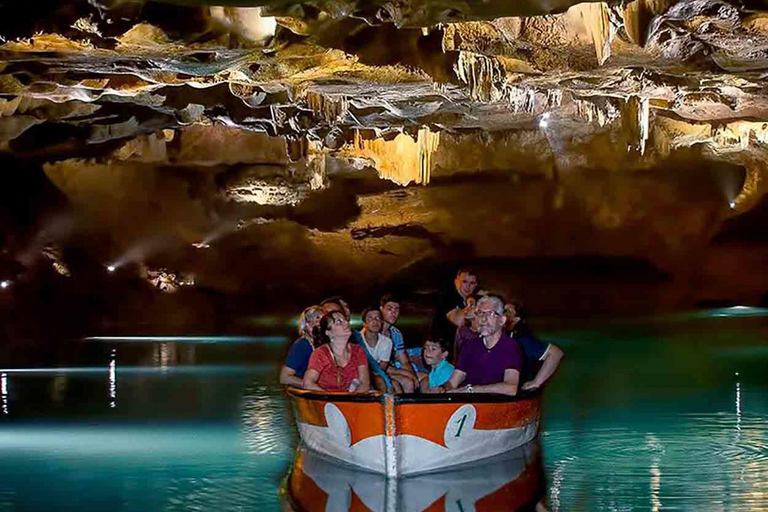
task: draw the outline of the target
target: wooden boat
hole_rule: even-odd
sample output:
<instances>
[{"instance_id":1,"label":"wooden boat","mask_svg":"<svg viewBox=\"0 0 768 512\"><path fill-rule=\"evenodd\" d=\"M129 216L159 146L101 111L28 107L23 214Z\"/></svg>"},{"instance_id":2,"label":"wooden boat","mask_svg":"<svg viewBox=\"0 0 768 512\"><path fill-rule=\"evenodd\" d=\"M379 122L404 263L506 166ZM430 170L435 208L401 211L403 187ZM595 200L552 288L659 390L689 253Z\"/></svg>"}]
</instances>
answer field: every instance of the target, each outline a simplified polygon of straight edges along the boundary
<instances>
[{"instance_id":1,"label":"wooden boat","mask_svg":"<svg viewBox=\"0 0 768 512\"><path fill-rule=\"evenodd\" d=\"M293 402L299 432L305 446L317 452L389 477L398 477L440 470L494 456L509 451L530 441L538 434L540 415L540 393L525 394L514 397L494 394L448 394L426 395L361 394L318 392L289 388L288 393Z\"/></svg>"},{"instance_id":2,"label":"wooden boat","mask_svg":"<svg viewBox=\"0 0 768 512\"><path fill-rule=\"evenodd\" d=\"M284 511L307 512L454 512L466 511L485 512L509 512L532 509L544 494L544 476L538 439L515 449L483 461L481 471L474 465L448 471L395 479L361 470L355 467L337 462L303 447L299 448L291 471L281 487L281 499Z\"/></svg>"}]
</instances>

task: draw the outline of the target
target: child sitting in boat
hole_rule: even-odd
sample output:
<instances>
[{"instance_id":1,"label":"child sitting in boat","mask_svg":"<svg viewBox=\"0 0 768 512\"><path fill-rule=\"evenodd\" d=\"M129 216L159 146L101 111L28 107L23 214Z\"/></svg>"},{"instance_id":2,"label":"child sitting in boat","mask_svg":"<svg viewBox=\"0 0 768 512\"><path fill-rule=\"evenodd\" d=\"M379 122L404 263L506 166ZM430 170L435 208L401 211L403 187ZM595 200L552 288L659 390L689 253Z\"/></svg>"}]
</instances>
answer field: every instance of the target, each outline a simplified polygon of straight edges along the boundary
<instances>
[{"instance_id":1,"label":"child sitting in boat","mask_svg":"<svg viewBox=\"0 0 768 512\"><path fill-rule=\"evenodd\" d=\"M370 389L370 377L367 357L362 347L354 342L348 320L342 311L334 311L323 316L314 333L315 339L320 343L310 357L308 368L304 376L303 388L310 390L367 393Z\"/></svg>"},{"instance_id":2,"label":"child sitting in boat","mask_svg":"<svg viewBox=\"0 0 768 512\"><path fill-rule=\"evenodd\" d=\"M425 393L435 393L444 392L441 388L450 378L454 370L454 366L449 361L449 346L443 338L436 338L433 340L427 340L424 344L422 353L425 362L431 369L429 374L420 374L420 390Z\"/></svg>"}]
</instances>

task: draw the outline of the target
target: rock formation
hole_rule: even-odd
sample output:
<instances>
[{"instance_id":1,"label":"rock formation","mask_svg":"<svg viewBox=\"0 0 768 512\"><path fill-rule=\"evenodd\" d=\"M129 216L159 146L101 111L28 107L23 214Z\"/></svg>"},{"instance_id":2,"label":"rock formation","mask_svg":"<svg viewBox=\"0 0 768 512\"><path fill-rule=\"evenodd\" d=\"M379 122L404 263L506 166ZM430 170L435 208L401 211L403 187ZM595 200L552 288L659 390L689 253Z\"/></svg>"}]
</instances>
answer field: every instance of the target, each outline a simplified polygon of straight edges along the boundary
<instances>
[{"instance_id":1,"label":"rock formation","mask_svg":"<svg viewBox=\"0 0 768 512\"><path fill-rule=\"evenodd\" d=\"M246 7L209 7L192 0L166 4L133 0L89 0L53 8L39 16L18 13L0 48L0 151L38 166L64 195L79 221L71 230L105 234L110 243L90 251L93 258L195 273L197 286L232 293L258 293L290 283L292 292L315 298L328 290L413 279L428 262L476 259L486 262L490 276L530 260L542 263L526 278L505 276L508 286L543 303L551 261L574 257L629 258L650 266L669 291L645 291L644 302L676 307L711 298L757 301L768 283L734 277L734 293L725 295L727 277L711 268L718 252L731 251L734 273L750 250L712 242L731 219L759 207L767 189L768 94L764 78L768 65L768 14L747 3L719 0L643 0L577 3L568 0L509 2L434 0L255 0ZM70 273L60 252L43 252L61 274ZM592 286L588 278L599 262L587 266L579 286ZM557 302L567 309L568 293Z\"/></svg>"}]
</instances>

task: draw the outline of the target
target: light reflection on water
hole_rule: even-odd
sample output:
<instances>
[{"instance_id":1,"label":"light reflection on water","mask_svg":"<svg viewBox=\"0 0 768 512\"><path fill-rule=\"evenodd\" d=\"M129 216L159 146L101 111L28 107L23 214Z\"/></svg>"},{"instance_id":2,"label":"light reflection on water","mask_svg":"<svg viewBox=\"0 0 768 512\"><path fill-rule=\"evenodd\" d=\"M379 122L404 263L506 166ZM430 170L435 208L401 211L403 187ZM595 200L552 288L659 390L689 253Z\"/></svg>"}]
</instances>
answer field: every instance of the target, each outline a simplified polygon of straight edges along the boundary
<instances>
[{"instance_id":1,"label":"light reflection on water","mask_svg":"<svg viewBox=\"0 0 768 512\"><path fill-rule=\"evenodd\" d=\"M279 483L288 472L297 441L289 409L275 378L281 354L272 343L90 342L59 367L0 368L0 510L103 510L108 507L131 511L210 510L280 510ZM740 318L693 318L684 322L614 325L556 333L567 353L562 369L546 393L541 453L546 484L543 503L552 511L768 511L768 381L764 375L768 354L765 348L768 330L760 316ZM376 502L377 482L367 485L357 471L320 464L319 486L352 477L371 504ZM417 484L426 497L444 493L445 507L458 511L448 492L437 487L438 478ZM395 510L420 511L418 500L400 492ZM467 472L486 479L504 473L484 464ZM342 492L334 503L346 503L350 497Z\"/></svg>"}]
</instances>

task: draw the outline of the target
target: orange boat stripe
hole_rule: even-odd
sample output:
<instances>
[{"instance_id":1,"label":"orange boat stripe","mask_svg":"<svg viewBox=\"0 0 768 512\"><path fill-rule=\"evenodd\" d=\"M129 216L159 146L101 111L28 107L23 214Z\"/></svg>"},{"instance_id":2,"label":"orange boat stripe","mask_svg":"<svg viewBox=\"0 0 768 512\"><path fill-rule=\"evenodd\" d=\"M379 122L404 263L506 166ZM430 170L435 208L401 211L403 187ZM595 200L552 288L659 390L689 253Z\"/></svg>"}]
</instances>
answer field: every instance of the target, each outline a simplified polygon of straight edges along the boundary
<instances>
[{"instance_id":1,"label":"orange boat stripe","mask_svg":"<svg viewBox=\"0 0 768 512\"><path fill-rule=\"evenodd\" d=\"M401 435L411 435L421 437L444 447L444 432L448 421L455 411L465 404L451 403L434 403L432 404L402 404L397 406L397 433ZM477 412L475 430L498 430L522 427L537 419L540 414L540 402L538 398L533 399L506 403L477 403L473 404Z\"/></svg>"},{"instance_id":2,"label":"orange boat stripe","mask_svg":"<svg viewBox=\"0 0 768 512\"><path fill-rule=\"evenodd\" d=\"M540 401L536 399L502 404L474 404L477 411L477 418L475 426L475 430L495 430L522 427L528 424L539 417L540 413Z\"/></svg>"},{"instance_id":3,"label":"orange boat stripe","mask_svg":"<svg viewBox=\"0 0 768 512\"><path fill-rule=\"evenodd\" d=\"M433 442L444 447L444 432L445 426L452 415L462 404L452 404L447 404L414 404L402 404L397 407L397 434L414 435Z\"/></svg>"},{"instance_id":4,"label":"orange boat stripe","mask_svg":"<svg viewBox=\"0 0 768 512\"><path fill-rule=\"evenodd\" d=\"M350 427L352 445L364 439L378 435L384 435L385 431L383 407L379 402L358 403L354 402L329 402L316 400L309 400L301 398L295 398L300 422L307 424L322 427L328 427L325 416L325 406L329 403L333 403L341 411Z\"/></svg>"},{"instance_id":5,"label":"orange boat stripe","mask_svg":"<svg viewBox=\"0 0 768 512\"><path fill-rule=\"evenodd\" d=\"M373 436L387 434L384 418L384 405L377 402L330 402L300 398L295 398L299 420L303 423L326 428L325 407L327 403L334 403L344 415L350 427L352 444ZM444 431L448 421L455 411L465 404L457 403L406 403L396 405L395 412L396 427L395 434L419 436L444 447ZM503 430L522 427L540 418L540 398L504 403L474 403L477 412L475 430Z\"/></svg>"},{"instance_id":6,"label":"orange boat stripe","mask_svg":"<svg viewBox=\"0 0 768 512\"><path fill-rule=\"evenodd\" d=\"M306 424L323 427L327 427L324 411L324 407L327 402L323 402L301 398L295 398L296 408L299 417L299 421Z\"/></svg>"},{"instance_id":7,"label":"orange boat stripe","mask_svg":"<svg viewBox=\"0 0 768 512\"><path fill-rule=\"evenodd\" d=\"M347 420L351 431L351 444L353 445L362 440L375 436L385 434L384 413L382 404L378 403L357 403L350 402L346 403L337 403L337 405Z\"/></svg>"}]
</instances>

